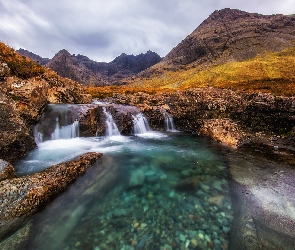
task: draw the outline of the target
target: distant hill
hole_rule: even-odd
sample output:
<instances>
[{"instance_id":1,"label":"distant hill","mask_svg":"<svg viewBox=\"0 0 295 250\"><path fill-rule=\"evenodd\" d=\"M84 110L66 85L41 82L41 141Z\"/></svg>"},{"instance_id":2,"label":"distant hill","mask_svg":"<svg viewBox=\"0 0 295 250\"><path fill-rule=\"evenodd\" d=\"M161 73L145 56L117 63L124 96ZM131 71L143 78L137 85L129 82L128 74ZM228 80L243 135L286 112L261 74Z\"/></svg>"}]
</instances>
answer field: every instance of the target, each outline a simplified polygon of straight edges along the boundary
<instances>
[{"instance_id":1,"label":"distant hill","mask_svg":"<svg viewBox=\"0 0 295 250\"><path fill-rule=\"evenodd\" d=\"M58 52L50 61L25 50L22 49L17 51L22 55L26 56L35 61L43 65L46 60L45 65L57 72L60 76L69 78L83 84L93 86L120 85L127 83L123 79L131 77L161 61L161 57L157 53L150 51L136 56L123 53L119 56L109 63L94 61L85 56L79 54L77 55L71 55L68 51L64 49Z\"/></svg>"}]
</instances>

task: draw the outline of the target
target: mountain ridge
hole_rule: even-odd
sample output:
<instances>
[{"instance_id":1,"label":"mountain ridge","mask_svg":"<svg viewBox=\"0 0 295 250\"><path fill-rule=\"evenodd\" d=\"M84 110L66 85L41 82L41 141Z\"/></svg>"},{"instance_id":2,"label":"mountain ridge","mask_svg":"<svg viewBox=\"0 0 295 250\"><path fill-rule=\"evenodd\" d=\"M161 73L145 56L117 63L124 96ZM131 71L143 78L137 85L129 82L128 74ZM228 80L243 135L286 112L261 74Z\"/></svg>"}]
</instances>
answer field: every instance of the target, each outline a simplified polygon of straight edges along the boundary
<instances>
[{"instance_id":1,"label":"mountain ridge","mask_svg":"<svg viewBox=\"0 0 295 250\"><path fill-rule=\"evenodd\" d=\"M123 53L117 57L112 61L108 63L104 62L97 62L88 58L87 56L71 54L65 49L60 50L52 59L43 58L33 53L26 50L20 49L18 53L40 63L41 64L50 68L57 72L60 76L69 78L85 85L95 86L118 85L124 84L123 79L131 77L159 62L161 58L158 54L149 50L145 53L142 53L136 56Z\"/></svg>"}]
</instances>

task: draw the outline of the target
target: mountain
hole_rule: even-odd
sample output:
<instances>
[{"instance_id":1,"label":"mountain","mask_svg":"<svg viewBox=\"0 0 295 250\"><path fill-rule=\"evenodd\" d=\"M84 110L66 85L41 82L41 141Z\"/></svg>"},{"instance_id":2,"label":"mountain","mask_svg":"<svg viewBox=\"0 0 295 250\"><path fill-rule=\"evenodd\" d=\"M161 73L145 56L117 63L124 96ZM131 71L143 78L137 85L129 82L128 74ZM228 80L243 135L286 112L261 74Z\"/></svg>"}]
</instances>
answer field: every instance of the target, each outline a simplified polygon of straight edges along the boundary
<instances>
[{"instance_id":1,"label":"mountain","mask_svg":"<svg viewBox=\"0 0 295 250\"><path fill-rule=\"evenodd\" d=\"M119 56L109 63L94 61L85 56L79 54L77 55L71 55L68 51L64 49L60 51L50 60L45 59L25 50L21 49L17 51L22 55L26 56L43 65L45 61L46 66L52 69L60 75L60 76L69 78L80 83L87 85L95 86L118 85L124 84L124 79L132 76L150 67L159 62L160 62L161 58L157 53L150 51L136 56L123 53Z\"/></svg>"},{"instance_id":2,"label":"mountain","mask_svg":"<svg viewBox=\"0 0 295 250\"><path fill-rule=\"evenodd\" d=\"M215 11L204 21L189 35L167 54L159 63L140 73L137 78L133 78L130 82L132 86L138 86L159 89L168 89L198 87L206 86L227 87L238 87L245 86L249 89L256 84L256 88L265 88L261 84L267 89L271 83L285 83L280 88L289 87L285 84L290 84L294 76L294 71L292 67L295 59L295 50L293 49L295 45L295 15L264 15L232 9L222 9L224 10Z\"/></svg>"},{"instance_id":3,"label":"mountain","mask_svg":"<svg viewBox=\"0 0 295 250\"><path fill-rule=\"evenodd\" d=\"M42 57L27 50L21 48L18 50L16 50L20 55L25 56L38 63L43 66L47 64L50 60L49 58L42 58Z\"/></svg>"},{"instance_id":4,"label":"mountain","mask_svg":"<svg viewBox=\"0 0 295 250\"><path fill-rule=\"evenodd\" d=\"M265 51L280 51L287 47L294 45L295 35L294 29L295 25L295 15L288 16L284 15L264 15L246 12L234 9L223 9L212 13L204 22L187 37L167 54L163 61L163 65L168 65L173 68L190 64L196 65L215 64L219 64L231 61L242 61L250 59Z\"/></svg>"}]
</instances>

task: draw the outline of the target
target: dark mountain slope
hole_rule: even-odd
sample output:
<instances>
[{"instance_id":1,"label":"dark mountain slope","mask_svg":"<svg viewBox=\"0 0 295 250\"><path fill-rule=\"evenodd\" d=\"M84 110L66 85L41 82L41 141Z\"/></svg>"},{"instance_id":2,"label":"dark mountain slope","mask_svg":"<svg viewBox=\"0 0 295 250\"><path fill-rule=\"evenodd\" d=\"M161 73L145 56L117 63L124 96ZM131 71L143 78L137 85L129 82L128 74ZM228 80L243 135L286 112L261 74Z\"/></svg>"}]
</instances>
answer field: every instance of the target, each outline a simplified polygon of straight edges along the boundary
<instances>
[{"instance_id":1,"label":"dark mountain slope","mask_svg":"<svg viewBox=\"0 0 295 250\"><path fill-rule=\"evenodd\" d=\"M49 58L44 58L31 52L27 50L25 50L21 48L18 50L16 50L20 55L25 56L38 63L43 66L47 64L50 60Z\"/></svg>"},{"instance_id":2,"label":"dark mountain slope","mask_svg":"<svg viewBox=\"0 0 295 250\"><path fill-rule=\"evenodd\" d=\"M117 85L125 84L124 83L123 79L130 77L150 67L159 62L160 62L161 58L157 53L149 51L143 54L140 54L136 56L123 53L119 56L109 63L94 61L85 56L79 54L77 55L72 55L66 50L61 50L51 60L47 61L46 66L52 69L60 75L60 76L69 78L83 84L94 86ZM21 49L17 51L22 55L26 56L33 60L43 64L45 59L36 55L33 53Z\"/></svg>"}]
</instances>

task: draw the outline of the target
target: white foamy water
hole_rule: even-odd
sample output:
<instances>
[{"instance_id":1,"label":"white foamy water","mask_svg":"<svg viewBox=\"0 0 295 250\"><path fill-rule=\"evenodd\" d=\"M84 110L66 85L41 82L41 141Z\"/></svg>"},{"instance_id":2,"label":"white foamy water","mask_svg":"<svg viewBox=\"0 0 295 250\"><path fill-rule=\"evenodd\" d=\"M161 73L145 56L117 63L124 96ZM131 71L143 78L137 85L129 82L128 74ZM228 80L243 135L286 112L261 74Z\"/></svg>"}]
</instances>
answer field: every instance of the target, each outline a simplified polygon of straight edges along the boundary
<instances>
[{"instance_id":1,"label":"white foamy water","mask_svg":"<svg viewBox=\"0 0 295 250\"><path fill-rule=\"evenodd\" d=\"M87 138L83 137L80 137L69 139L49 140L38 144L38 147L34 150L23 160L16 165L16 171L21 175L33 173L41 171L46 168L53 165L57 164L61 162L70 160L73 158L88 152L102 152L100 153L116 152L122 149L126 143L129 143L133 141L129 137L117 136L112 136L107 138L101 137L91 137Z\"/></svg>"}]
</instances>

